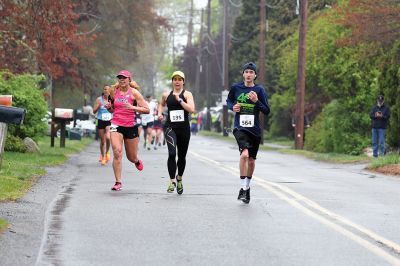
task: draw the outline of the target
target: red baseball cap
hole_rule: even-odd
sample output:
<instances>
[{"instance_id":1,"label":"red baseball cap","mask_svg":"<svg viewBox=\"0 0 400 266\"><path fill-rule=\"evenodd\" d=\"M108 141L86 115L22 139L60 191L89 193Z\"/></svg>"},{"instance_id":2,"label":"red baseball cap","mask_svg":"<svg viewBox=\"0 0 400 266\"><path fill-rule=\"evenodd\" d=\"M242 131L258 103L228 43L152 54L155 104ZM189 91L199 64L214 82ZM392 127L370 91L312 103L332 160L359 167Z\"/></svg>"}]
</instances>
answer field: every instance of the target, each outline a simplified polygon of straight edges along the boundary
<instances>
[{"instance_id":1,"label":"red baseball cap","mask_svg":"<svg viewBox=\"0 0 400 266\"><path fill-rule=\"evenodd\" d=\"M119 76L123 76L129 78L133 77L132 76L131 73L127 70L122 70L117 74L117 78Z\"/></svg>"}]
</instances>

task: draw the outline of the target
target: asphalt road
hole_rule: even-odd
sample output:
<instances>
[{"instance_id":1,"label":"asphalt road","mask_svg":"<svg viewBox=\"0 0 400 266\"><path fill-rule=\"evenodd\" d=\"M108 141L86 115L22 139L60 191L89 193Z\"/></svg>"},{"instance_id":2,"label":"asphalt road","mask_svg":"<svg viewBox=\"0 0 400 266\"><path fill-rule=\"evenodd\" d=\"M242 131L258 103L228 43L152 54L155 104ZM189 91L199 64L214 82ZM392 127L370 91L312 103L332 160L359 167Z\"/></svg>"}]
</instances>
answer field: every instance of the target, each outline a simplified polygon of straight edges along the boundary
<instances>
[{"instance_id":1,"label":"asphalt road","mask_svg":"<svg viewBox=\"0 0 400 266\"><path fill-rule=\"evenodd\" d=\"M65 165L49 169L49 173L18 203L0 203L0 216L9 220L12 226L0 238L0 265L223 265L400 265L400 212L399 203L400 179L363 171L363 165L338 165L316 162L297 156L268 151L259 151L252 188L252 198L249 206L236 200L240 184L237 171L239 155L235 144L194 135L191 140L184 179L184 195L166 193L168 181L166 165L167 149L163 147L156 151L140 150L145 168L141 173L125 159L123 163L123 190L118 192L109 190L113 184L112 165L102 166L98 163L97 143L70 159Z\"/></svg>"}]
</instances>

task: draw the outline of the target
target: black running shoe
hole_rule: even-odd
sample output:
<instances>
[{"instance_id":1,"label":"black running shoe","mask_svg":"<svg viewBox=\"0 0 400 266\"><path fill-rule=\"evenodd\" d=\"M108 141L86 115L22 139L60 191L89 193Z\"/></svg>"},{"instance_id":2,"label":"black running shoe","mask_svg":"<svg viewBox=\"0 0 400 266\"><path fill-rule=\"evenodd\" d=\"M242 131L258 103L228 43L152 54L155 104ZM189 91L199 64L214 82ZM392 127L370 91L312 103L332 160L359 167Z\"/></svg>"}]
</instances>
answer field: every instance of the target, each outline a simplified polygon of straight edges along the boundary
<instances>
[{"instance_id":1,"label":"black running shoe","mask_svg":"<svg viewBox=\"0 0 400 266\"><path fill-rule=\"evenodd\" d=\"M245 189L244 191L242 187L239 192L238 199L239 200L244 200L245 198Z\"/></svg>"},{"instance_id":2,"label":"black running shoe","mask_svg":"<svg viewBox=\"0 0 400 266\"><path fill-rule=\"evenodd\" d=\"M249 204L250 200L250 188L246 189L248 190L244 190L245 198L241 200L245 203L248 204Z\"/></svg>"}]
</instances>

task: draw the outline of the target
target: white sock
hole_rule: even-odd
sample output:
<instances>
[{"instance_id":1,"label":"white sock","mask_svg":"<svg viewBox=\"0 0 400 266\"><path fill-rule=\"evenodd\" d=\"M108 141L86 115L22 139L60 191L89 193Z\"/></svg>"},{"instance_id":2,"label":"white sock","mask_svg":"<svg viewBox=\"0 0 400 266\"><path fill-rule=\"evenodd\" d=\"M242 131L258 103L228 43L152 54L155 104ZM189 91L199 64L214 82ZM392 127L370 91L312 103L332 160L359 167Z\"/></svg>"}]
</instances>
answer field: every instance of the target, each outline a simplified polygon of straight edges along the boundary
<instances>
[{"instance_id":1,"label":"white sock","mask_svg":"<svg viewBox=\"0 0 400 266\"><path fill-rule=\"evenodd\" d=\"M241 184L243 189L246 190L247 189L246 186L247 186L246 183L246 177L245 179L241 179Z\"/></svg>"},{"instance_id":2,"label":"white sock","mask_svg":"<svg viewBox=\"0 0 400 266\"><path fill-rule=\"evenodd\" d=\"M250 183L251 179L250 179L246 177L244 180L245 180L245 190L249 189L250 185L249 187Z\"/></svg>"}]
</instances>

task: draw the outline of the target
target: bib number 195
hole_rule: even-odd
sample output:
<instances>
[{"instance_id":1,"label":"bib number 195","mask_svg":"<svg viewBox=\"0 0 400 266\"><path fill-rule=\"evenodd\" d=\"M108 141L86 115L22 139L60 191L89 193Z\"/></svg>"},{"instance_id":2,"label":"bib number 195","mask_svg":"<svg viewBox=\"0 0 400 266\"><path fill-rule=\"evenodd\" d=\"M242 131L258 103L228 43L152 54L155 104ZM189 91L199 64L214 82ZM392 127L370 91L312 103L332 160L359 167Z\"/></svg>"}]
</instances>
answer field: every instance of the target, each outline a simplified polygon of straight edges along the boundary
<instances>
[{"instance_id":1,"label":"bib number 195","mask_svg":"<svg viewBox=\"0 0 400 266\"><path fill-rule=\"evenodd\" d=\"M170 111L170 121L173 122L183 122L184 120L184 111L182 110L172 110L174 111Z\"/></svg>"}]
</instances>

